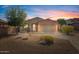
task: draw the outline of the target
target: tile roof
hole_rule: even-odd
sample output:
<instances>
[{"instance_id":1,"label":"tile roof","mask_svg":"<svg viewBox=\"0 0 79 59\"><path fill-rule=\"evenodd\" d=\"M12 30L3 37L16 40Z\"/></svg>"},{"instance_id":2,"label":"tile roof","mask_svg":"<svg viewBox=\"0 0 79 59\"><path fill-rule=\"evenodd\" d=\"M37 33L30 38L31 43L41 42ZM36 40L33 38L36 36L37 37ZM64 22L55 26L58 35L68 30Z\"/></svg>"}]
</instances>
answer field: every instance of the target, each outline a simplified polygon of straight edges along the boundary
<instances>
[{"instance_id":1,"label":"tile roof","mask_svg":"<svg viewBox=\"0 0 79 59\"><path fill-rule=\"evenodd\" d=\"M33 23L37 23L43 21L47 21L56 22L56 21L49 19L44 19L39 17L35 17L35 18L30 19L25 22L27 22L33 24Z\"/></svg>"}]
</instances>

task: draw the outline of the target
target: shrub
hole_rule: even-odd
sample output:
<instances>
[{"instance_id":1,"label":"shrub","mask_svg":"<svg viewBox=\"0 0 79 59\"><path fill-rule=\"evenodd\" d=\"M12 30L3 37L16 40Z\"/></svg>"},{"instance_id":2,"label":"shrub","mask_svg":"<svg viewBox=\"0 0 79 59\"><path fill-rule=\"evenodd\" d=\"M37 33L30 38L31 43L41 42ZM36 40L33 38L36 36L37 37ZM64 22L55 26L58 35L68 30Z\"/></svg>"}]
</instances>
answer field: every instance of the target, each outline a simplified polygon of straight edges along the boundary
<instances>
[{"instance_id":1,"label":"shrub","mask_svg":"<svg viewBox=\"0 0 79 59\"><path fill-rule=\"evenodd\" d=\"M54 37L50 36L41 36L40 39L41 42L40 43L44 45L49 45L53 44L54 40L53 41Z\"/></svg>"},{"instance_id":2,"label":"shrub","mask_svg":"<svg viewBox=\"0 0 79 59\"><path fill-rule=\"evenodd\" d=\"M68 35L72 32L74 31L74 27L72 26L62 26L61 31L62 32Z\"/></svg>"}]
</instances>

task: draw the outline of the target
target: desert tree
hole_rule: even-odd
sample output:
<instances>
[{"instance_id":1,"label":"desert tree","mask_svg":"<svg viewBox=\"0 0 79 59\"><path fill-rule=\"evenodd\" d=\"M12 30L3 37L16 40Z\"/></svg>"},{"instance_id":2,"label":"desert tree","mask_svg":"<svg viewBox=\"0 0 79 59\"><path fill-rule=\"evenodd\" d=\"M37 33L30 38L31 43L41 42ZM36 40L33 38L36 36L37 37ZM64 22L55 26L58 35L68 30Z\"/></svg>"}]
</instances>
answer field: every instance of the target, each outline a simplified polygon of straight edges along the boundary
<instances>
[{"instance_id":1,"label":"desert tree","mask_svg":"<svg viewBox=\"0 0 79 59\"><path fill-rule=\"evenodd\" d=\"M23 25L25 21L26 16L27 17L26 13L22 8L21 10L20 6L15 6L13 7L9 7L6 12L6 17L8 21L8 25L13 26L17 27L16 28L16 33L20 32L20 27L23 26Z\"/></svg>"}]
</instances>

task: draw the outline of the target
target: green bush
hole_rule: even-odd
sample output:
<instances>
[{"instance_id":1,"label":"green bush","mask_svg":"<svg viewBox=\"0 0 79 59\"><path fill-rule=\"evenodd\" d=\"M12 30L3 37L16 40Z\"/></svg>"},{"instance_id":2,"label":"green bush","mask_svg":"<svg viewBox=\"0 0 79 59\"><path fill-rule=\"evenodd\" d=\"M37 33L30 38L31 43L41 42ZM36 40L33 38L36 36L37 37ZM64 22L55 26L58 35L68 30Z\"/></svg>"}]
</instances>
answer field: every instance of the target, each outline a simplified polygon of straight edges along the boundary
<instances>
[{"instance_id":1,"label":"green bush","mask_svg":"<svg viewBox=\"0 0 79 59\"><path fill-rule=\"evenodd\" d=\"M68 35L72 32L74 31L74 27L72 26L62 26L61 31L62 32Z\"/></svg>"},{"instance_id":2,"label":"green bush","mask_svg":"<svg viewBox=\"0 0 79 59\"><path fill-rule=\"evenodd\" d=\"M40 39L40 41L43 41L41 43L45 45L49 45L53 44L54 40L54 37L50 36L41 36Z\"/></svg>"}]
</instances>

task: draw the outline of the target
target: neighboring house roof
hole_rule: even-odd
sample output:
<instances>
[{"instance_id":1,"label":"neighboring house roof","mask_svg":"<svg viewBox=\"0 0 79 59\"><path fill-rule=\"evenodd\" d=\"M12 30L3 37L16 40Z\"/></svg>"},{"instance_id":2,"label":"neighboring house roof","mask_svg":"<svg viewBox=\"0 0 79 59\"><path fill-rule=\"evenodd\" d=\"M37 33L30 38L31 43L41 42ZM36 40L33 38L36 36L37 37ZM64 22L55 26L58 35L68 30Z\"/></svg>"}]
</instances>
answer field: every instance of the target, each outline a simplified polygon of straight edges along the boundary
<instances>
[{"instance_id":1,"label":"neighboring house roof","mask_svg":"<svg viewBox=\"0 0 79 59\"><path fill-rule=\"evenodd\" d=\"M70 24L73 26L79 26L79 23L72 23L74 24Z\"/></svg>"},{"instance_id":2,"label":"neighboring house roof","mask_svg":"<svg viewBox=\"0 0 79 59\"><path fill-rule=\"evenodd\" d=\"M68 25L79 26L79 18L75 18L67 20L68 24Z\"/></svg>"},{"instance_id":3,"label":"neighboring house roof","mask_svg":"<svg viewBox=\"0 0 79 59\"><path fill-rule=\"evenodd\" d=\"M44 21L56 22L56 21L49 19L44 19L37 17L30 19L25 22L27 22L33 24L34 23L38 23Z\"/></svg>"}]
</instances>

